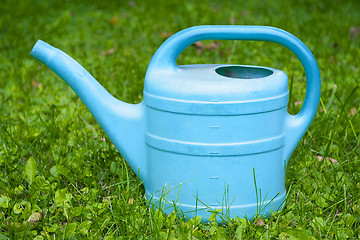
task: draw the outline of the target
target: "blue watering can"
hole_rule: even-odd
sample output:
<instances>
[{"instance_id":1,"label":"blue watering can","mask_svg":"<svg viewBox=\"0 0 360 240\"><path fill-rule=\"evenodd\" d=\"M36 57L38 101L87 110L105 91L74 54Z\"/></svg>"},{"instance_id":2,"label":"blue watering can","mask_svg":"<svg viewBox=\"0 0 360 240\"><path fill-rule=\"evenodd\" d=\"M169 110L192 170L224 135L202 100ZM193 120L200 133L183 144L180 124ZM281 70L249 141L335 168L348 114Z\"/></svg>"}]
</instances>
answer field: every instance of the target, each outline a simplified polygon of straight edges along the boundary
<instances>
[{"instance_id":1,"label":"blue watering can","mask_svg":"<svg viewBox=\"0 0 360 240\"><path fill-rule=\"evenodd\" d=\"M80 65L65 53L40 40L36 44L30 54L45 64L63 79L79 96L108 136L133 170L143 182L147 196L151 203L169 213L176 208L181 210L189 218L199 214L204 221L216 210L219 217L246 217L251 218L257 214L269 216L271 212L282 208L286 198L285 179L286 163L315 116L320 98L320 73L315 59L310 51L299 39L287 32L276 28L257 26L199 26L186 29L172 36L162 44L153 57L146 72L143 100L140 104L128 104L114 98ZM251 40L275 42L288 48L299 58L305 70L307 81L307 91L302 110L296 115L290 115L287 111L288 98L287 75L282 71L268 67L237 65L209 64L178 66L175 61L182 51L195 42L208 39L227 40Z\"/></svg>"}]
</instances>

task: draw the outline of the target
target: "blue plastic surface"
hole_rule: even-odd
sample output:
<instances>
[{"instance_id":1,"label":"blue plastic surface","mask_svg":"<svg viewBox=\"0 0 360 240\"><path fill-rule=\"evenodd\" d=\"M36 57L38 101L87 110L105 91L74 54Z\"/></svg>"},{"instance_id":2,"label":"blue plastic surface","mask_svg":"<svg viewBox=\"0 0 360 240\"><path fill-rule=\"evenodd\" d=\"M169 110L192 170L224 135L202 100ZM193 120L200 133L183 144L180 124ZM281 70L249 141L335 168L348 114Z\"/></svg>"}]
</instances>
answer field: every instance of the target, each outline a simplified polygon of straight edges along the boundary
<instances>
[{"instance_id":1,"label":"blue plastic surface","mask_svg":"<svg viewBox=\"0 0 360 240\"><path fill-rule=\"evenodd\" d=\"M285 184L285 172L286 164L295 148L309 126L316 113L320 98L320 74L316 61L307 47L297 37L277 28L257 26L199 26L186 29L170 37L157 51L150 62L145 79L144 98L142 103L134 105L121 102L113 97L82 67L78 63L61 51L40 40L34 46L31 55L44 63L62 78L79 96L133 170L144 183L146 193L152 204L161 208L170 213L175 205L189 217L200 215L203 221L207 220L213 210L218 209L224 217L245 217L252 218L254 214L267 215L283 207L286 195ZM230 40L251 40L275 42L288 48L299 58L305 70L307 81L306 97L300 113L294 116L287 113L288 94L287 77L284 72L272 68L255 66L210 64L178 66L176 60L179 54L192 43L207 39Z\"/></svg>"}]
</instances>

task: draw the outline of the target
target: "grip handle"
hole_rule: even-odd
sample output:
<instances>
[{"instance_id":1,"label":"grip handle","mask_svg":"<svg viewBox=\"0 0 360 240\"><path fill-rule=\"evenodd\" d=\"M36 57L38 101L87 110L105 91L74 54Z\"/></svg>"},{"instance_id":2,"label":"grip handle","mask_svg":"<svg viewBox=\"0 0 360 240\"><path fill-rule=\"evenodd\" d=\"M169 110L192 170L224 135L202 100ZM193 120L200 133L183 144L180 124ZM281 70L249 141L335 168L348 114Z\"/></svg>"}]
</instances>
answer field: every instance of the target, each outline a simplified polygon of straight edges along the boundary
<instances>
[{"instance_id":1,"label":"grip handle","mask_svg":"<svg viewBox=\"0 0 360 240\"><path fill-rule=\"evenodd\" d=\"M306 45L293 35L283 30L277 28L264 26L235 26L231 25L227 26L208 26L204 25L190 28L180 31L172 36L162 44L153 57L148 68L147 75L155 71L175 72L180 70L176 62L177 57L189 46L197 41L206 40L244 40L265 41L277 43L284 46L294 53L298 57L304 68L307 80L306 85L306 96L301 111L296 115L287 114L285 121L285 126L284 130L286 142L285 145L284 157L287 162L300 140L308 128L316 113L319 104L321 88L320 73L316 60Z\"/></svg>"}]
</instances>

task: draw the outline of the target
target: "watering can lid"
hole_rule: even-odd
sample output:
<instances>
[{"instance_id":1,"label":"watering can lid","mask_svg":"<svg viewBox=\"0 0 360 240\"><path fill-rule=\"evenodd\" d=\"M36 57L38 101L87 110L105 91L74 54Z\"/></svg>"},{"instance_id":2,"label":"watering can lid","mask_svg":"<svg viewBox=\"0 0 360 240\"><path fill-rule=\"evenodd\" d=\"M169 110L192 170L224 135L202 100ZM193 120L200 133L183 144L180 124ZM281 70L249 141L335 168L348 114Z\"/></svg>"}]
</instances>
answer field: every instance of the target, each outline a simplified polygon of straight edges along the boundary
<instances>
[{"instance_id":1,"label":"watering can lid","mask_svg":"<svg viewBox=\"0 0 360 240\"><path fill-rule=\"evenodd\" d=\"M286 107L288 99L287 75L282 71L276 69L256 66L237 65L201 64L199 65L183 65L175 72L160 71L148 72L145 80L144 97L145 103L149 106L157 108L163 108L163 106L170 106L168 102L173 102L172 106L186 104L195 104L199 103L210 104L245 104L257 103L262 106L262 102L267 102L270 107L276 99L280 107Z\"/></svg>"}]
</instances>

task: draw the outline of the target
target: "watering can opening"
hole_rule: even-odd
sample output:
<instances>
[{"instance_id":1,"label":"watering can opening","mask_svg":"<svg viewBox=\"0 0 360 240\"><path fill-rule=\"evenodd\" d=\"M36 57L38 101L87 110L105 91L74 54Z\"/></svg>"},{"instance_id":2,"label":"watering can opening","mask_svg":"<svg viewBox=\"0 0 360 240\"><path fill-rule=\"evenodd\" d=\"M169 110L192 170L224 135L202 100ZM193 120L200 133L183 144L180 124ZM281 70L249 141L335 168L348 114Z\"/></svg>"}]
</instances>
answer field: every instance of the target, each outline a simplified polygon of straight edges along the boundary
<instances>
[{"instance_id":1,"label":"watering can opening","mask_svg":"<svg viewBox=\"0 0 360 240\"><path fill-rule=\"evenodd\" d=\"M239 66L226 66L224 67L220 67L215 70L216 73L222 76L233 78L244 79L264 78L269 76L273 74L274 72L268 69L263 68L259 67Z\"/></svg>"}]
</instances>

